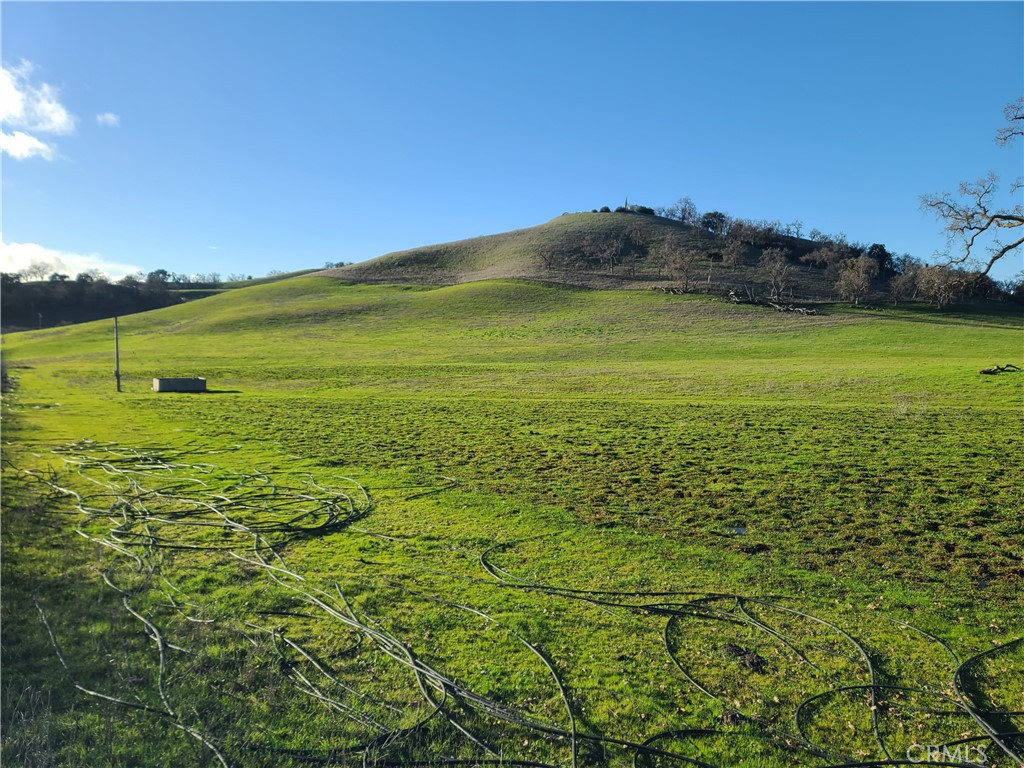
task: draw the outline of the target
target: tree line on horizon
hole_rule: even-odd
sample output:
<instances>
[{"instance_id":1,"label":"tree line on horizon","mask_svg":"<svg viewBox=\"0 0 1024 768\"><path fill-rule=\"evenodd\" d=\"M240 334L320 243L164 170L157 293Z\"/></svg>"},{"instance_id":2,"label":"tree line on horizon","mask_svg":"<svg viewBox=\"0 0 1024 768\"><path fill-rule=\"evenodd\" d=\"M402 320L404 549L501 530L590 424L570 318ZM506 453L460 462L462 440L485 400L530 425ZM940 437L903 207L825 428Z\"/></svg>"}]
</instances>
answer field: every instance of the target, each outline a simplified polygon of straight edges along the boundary
<instances>
[{"instance_id":1,"label":"tree line on horizon","mask_svg":"<svg viewBox=\"0 0 1024 768\"><path fill-rule=\"evenodd\" d=\"M802 222L739 219L717 210L701 213L686 196L670 206L654 208L640 205L595 209L591 213L624 213L668 219L688 226L689 232L672 232L653 243L639 222L613 235L597 232L583 236L572 248L554 249L540 256L546 270L605 272L633 278L670 279L683 292L697 291L725 293L738 290L752 298L763 294L774 301L793 296L794 284L800 284L801 298L810 300L839 299L859 305L868 298L931 303L938 307L971 299L1024 300L1024 285L1021 280L997 281L980 271L944 264L928 264L908 254L893 254L884 244L851 242L843 234L827 235L814 228L804 235Z\"/></svg>"},{"instance_id":2,"label":"tree line on horizon","mask_svg":"<svg viewBox=\"0 0 1024 768\"><path fill-rule=\"evenodd\" d=\"M828 236L813 228L804 240L802 222L755 221L735 219L719 211L700 212L687 196L670 206L656 208L625 204L614 212L664 217L688 225L699 235L719 237L725 241L720 253L710 252L707 257L735 265L743 262L748 248L759 249L758 268L772 298L778 299L786 288L790 272L800 263L823 270L834 291L843 299L857 303L882 288L893 301L925 299L939 307L965 299L982 298L1024 301L1024 271L1008 281L994 281L989 275L994 265L1009 256L1018 255L1024 241L1024 205L1016 201L1024 187L1024 176L1011 183L1009 201L1002 205L996 198L999 178L991 172L977 181L960 183L958 193L924 194L920 199L922 209L935 215L944 226L951 249L939 263L928 264L907 254L893 256L883 244L849 243L844 235ZM690 275L704 249L687 248L670 238L652 254L659 273L664 269L681 281L683 290L689 290ZM1010 146L1024 134L1024 98L1019 98L1004 107L1005 124L997 130L994 141L1000 147ZM596 256L599 263L621 258L629 262L630 273L635 274L637 257L648 256L641 244L627 234L620 244L605 245ZM592 213L612 212L607 205ZM747 292L756 290L748 283Z\"/></svg>"},{"instance_id":3,"label":"tree line on horizon","mask_svg":"<svg viewBox=\"0 0 1024 768\"><path fill-rule=\"evenodd\" d=\"M203 295L202 290L215 290L223 284L219 273L185 275L158 269L146 274L138 272L113 280L99 270L93 269L81 272L74 277L53 270L53 266L42 262L35 262L28 267L15 273L0 273L0 293L2 297L2 326L5 331L35 329L100 319L170 306L186 300L185 290L196 291L194 299Z\"/></svg>"}]
</instances>

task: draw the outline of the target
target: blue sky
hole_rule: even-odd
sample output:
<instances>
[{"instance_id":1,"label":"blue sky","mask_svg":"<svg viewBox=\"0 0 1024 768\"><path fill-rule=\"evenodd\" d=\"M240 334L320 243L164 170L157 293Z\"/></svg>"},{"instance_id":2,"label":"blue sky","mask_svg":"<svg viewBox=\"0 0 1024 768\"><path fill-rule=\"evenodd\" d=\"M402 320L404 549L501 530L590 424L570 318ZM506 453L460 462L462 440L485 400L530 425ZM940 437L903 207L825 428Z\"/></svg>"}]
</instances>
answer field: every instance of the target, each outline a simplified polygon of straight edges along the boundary
<instances>
[{"instance_id":1,"label":"blue sky","mask_svg":"<svg viewBox=\"0 0 1024 768\"><path fill-rule=\"evenodd\" d=\"M951 190L992 170L1000 174L1003 205L1024 163L1024 142L1002 149L992 142L1005 105L1024 94L1024 3L27 3L6 1L1 9L3 76L3 269L19 269L27 259L59 258L68 272L95 267L115 276L133 270L256 275L374 257L389 251L536 225L563 213L631 202L660 206L687 195L700 208L753 219L777 219L928 258L945 245L940 223L919 209L920 194ZM1006 279L1024 267L1018 255L994 274Z\"/></svg>"}]
</instances>

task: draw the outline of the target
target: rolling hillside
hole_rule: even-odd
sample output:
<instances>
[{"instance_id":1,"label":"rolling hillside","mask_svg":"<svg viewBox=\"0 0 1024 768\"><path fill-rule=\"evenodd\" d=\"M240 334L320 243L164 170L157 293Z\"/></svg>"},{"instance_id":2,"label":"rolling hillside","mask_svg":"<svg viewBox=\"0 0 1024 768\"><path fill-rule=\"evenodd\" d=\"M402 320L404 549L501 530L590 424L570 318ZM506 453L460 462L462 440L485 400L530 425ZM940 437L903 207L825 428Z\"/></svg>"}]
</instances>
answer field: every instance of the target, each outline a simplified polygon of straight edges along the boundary
<instances>
[{"instance_id":1,"label":"rolling hillside","mask_svg":"<svg viewBox=\"0 0 1024 768\"><path fill-rule=\"evenodd\" d=\"M442 286L365 284L300 276L121 319L122 394L114 392L112 321L5 335L4 359L16 385L3 396L4 428L2 758L5 765L156 765L303 768L310 765L743 766L762 768L889 765L919 744L974 744L992 768L1011 768L1024 692L1024 553L1019 542L1022 437L1018 425L1024 374L978 375L982 366L1021 362L1021 316L902 308L867 313L833 305L810 317L701 296L586 288L529 280L489 280ZM152 376L207 376L211 392L199 395L154 393Z\"/></svg>"},{"instance_id":2,"label":"rolling hillside","mask_svg":"<svg viewBox=\"0 0 1024 768\"><path fill-rule=\"evenodd\" d=\"M699 254L693 274L694 282L707 281L709 273L717 293L758 280L755 268L758 250L751 248L744 263L732 267L720 264L721 239L676 221L651 215L628 213L569 213L535 227L386 254L364 262L316 274L367 283L401 283L447 285L490 279L514 278L536 280L599 288L646 288L672 285L665 267L658 264L657 250L670 236L679 246ZM796 293L828 295L828 288L819 270L804 267L793 277ZM794 238L787 238L795 254L811 249L812 243ZM617 246L621 249L615 259L605 256Z\"/></svg>"}]
</instances>

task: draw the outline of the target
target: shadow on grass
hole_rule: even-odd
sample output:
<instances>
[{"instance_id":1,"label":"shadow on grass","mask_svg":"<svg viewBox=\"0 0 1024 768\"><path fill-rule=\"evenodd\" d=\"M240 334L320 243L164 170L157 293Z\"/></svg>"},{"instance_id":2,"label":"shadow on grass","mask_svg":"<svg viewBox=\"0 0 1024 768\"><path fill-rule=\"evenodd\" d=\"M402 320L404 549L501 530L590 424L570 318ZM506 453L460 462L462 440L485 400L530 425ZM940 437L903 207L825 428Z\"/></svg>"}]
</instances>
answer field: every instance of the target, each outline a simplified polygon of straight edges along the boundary
<instances>
[{"instance_id":1,"label":"shadow on grass","mask_svg":"<svg viewBox=\"0 0 1024 768\"><path fill-rule=\"evenodd\" d=\"M205 395L236 394L240 394L244 392L242 390L228 389L206 389L208 390L193 392L160 392L154 394L167 395L171 395L198 396Z\"/></svg>"}]
</instances>

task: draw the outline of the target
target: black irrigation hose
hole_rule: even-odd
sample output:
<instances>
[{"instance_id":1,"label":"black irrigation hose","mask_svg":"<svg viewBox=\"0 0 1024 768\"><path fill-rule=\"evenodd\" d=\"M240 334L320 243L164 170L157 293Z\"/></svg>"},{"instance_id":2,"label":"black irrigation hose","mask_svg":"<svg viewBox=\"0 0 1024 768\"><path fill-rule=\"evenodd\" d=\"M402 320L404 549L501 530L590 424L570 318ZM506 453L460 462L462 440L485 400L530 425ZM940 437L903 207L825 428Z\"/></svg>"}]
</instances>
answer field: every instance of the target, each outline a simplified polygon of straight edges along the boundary
<instances>
[{"instance_id":1,"label":"black irrigation hose","mask_svg":"<svg viewBox=\"0 0 1024 768\"><path fill-rule=\"evenodd\" d=\"M350 627L356 627L367 633L382 652L394 659L409 666L421 683L421 689L427 699L434 701L421 682L428 680L443 691L449 692L484 712L512 724L530 728L535 731L552 737L571 738L572 734L564 729L550 727L519 715L475 693L430 667L416 657L408 647L395 638L358 620L345 601L339 590L347 615L311 592L287 585L276 573L281 572L301 581L301 577L280 566L276 566L266 563L269 575L280 584L303 595L310 601ZM577 733L576 739L603 744L611 744L648 754L672 759L705 768L718 768L709 763L651 747L637 742L611 737ZM470 734L449 718L450 722L468 737L476 741ZM326 593L315 589L326 598Z\"/></svg>"},{"instance_id":2,"label":"black irrigation hose","mask_svg":"<svg viewBox=\"0 0 1024 768\"><path fill-rule=\"evenodd\" d=\"M662 732L654 735L645 740L642 744L646 747L657 741L668 738L673 738L677 739L695 736L714 735L722 735L724 732L712 729L676 729ZM641 758L641 752L634 753L632 762L633 768L641 768L638 763Z\"/></svg>"},{"instance_id":3,"label":"black irrigation hose","mask_svg":"<svg viewBox=\"0 0 1024 768\"><path fill-rule=\"evenodd\" d=\"M260 471L238 476L220 493L198 478L176 476L185 471L213 476L215 466L184 461L199 451L153 448L129 450L84 441L56 451L78 474L104 490L86 497L60 483L57 473L26 473L56 494L74 500L76 510L92 519L114 518L107 538L80 534L132 561L143 585L123 590L104 572L105 583L122 593L124 609L143 625L159 651L157 687L164 711L74 686L89 695L159 715L211 749L225 767L228 763L209 739L179 720L164 688L165 648L172 648L155 624L129 605L127 595L146 586L154 571L143 564L164 549L216 549L262 570L271 579L375 647L380 652L408 669L431 711L409 727L392 729L325 693L285 656L287 645L329 681L356 696L364 695L342 683L323 662L279 631L248 625L270 635L288 679L301 691L362 726L385 731L369 742L330 751L362 752L365 762L375 750L384 750L419 731L438 714L470 741L497 758L497 752L451 713L448 701L552 739L569 739L573 766L577 765L579 742L617 746L632 751L634 761L657 757L713 768L712 764L654 747L659 739L718 734L768 739L784 749L835 759L831 751L813 744L803 734L802 715L814 702L839 693L858 690L870 692L872 732L884 760L842 763L846 766L910 765L920 761L893 759L879 729L878 691L888 690L944 697L931 691L881 683L865 647L835 623L764 598L691 591L627 591L578 589L530 582L495 564L489 556L517 544L561 534L546 534L494 545L476 557L490 579L477 579L413 565L439 575L584 602L623 619L610 609L666 618L663 635L666 652L683 677L711 699L722 700L690 675L673 652L670 630L684 617L735 623L766 634L798 656L801 663L822 674L791 638L748 609L748 605L784 612L821 625L855 649L859 659L816 646L807 646L867 668L868 684L840 685L802 700L793 713L797 735L782 733L753 717L739 715L757 730L754 734L695 729L662 732L642 742L578 732L570 700L555 666L538 647L505 628L542 661L552 675L569 717L569 730L548 725L477 693L419 659L409 646L368 618L359 618L336 585L339 602L288 568L277 549L292 539L340 531L369 513L373 504L365 488L351 480L358 496L321 486L309 475L301 487L279 485L272 476ZM1020 765L1021 758L1006 741L1021 734L995 731L984 716L1009 716L1009 711L984 711L974 708L962 680L969 666L985 657L1023 641L1023 637L959 662L955 653L939 639L911 625L883 617L940 645L958 665L952 680L960 702L951 702L971 716L985 733L948 744L992 741ZM381 761L374 757L375 765L493 764L544 766L548 764L504 759L474 761L442 756L429 761ZM245 538L250 556L241 555L238 544L215 545L198 535L204 528ZM247 745L247 749L269 750L309 762L329 761L325 754ZM191 542L159 534L162 526L193 533ZM160 588L172 607L192 622L213 622L188 615L166 589ZM166 473L170 479L158 487L146 489L141 482ZM40 613L61 663L67 668L42 609ZM458 482L446 477L450 484L408 497L415 498L450 489ZM428 597L495 621L475 608ZM90 473L122 479L125 488L95 478ZM644 602L656 598L691 597L688 602ZM733 603L729 611L714 605L724 600ZM402 539L358 531L397 543ZM399 715L402 710L383 704Z\"/></svg>"},{"instance_id":4,"label":"black irrigation hose","mask_svg":"<svg viewBox=\"0 0 1024 768\"><path fill-rule=\"evenodd\" d=\"M174 727L184 732L201 743L211 751L224 768L231 768L232 764L216 747L208 737L184 723L168 708L161 710L144 704L136 703L86 688L74 680L69 667L60 651L56 638L44 611L37 601L34 601L57 657L62 666L69 676L73 687L83 693L93 698L104 700L125 708L155 715L167 721Z\"/></svg>"},{"instance_id":5,"label":"black irrigation hose","mask_svg":"<svg viewBox=\"0 0 1024 768\"><path fill-rule=\"evenodd\" d=\"M570 734L572 758L572 767L576 768L578 764L578 738L576 720L571 703L562 680L553 664L540 649L514 630L503 626L500 622L480 610L408 588L400 585L393 585L409 593L418 595L439 604L457 608L479 616L508 632L540 659L554 680L566 710L570 725Z\"/></svg>"},{"instance_id":6,"label":"black irrigation hose","mask_svg":"<svg viewBox=\"0 0 1024 768\"><path fill-rule=\"evenodd\" d=\"M481 564L489 575L499 580L498 585L520 589L533 590L575 598L597 605L612 606L661 614L678 615L685 613L711 618L725 618L720 615L712 615L694 610L687 610L693 605L710 600L728 598L740 601L745 599L815 621L837 633L854 646L868 668L873 684L864 687L872 693L872 730L881 749L888 755L878 729L876 690L886 686L877 683L872 663L865 649L851 636L836 625L809 614L760 598L750 598L729 594L707 595L701 600L688 604L655 604L639 605L592 599L583 596L596 594L629 596L695 594L691 592L669 592L657 593L600 591L550 587L544 585L526 582L513 576L517 581L513 582L503 579L501 574L512 575L488 561L482 555ZM690 677L673 656L673 660L684 676L701 691L712 698L719 698L698 684ZM893 619L888 620L915 631L929 638L933 638L928 633L904 622ZM807 750L820 756L827 754L800 736ZM890 755L887 760L863 764L870 765L904 764L900 761L893 761ZM505 542L486 551L484 556L497 549L504 549L516 542ZM939 644L955 658L955 655L947 645L936 639ZM893 686L894 689L901 689L909 692L915 689ZM727 620L738 621L733 614ZM443 575L444 572L425 569ZM797 716L794 721L800 722ZM754 625L758 622L748 622Z\"/></svg>"},{"instance_id":7,"label":"black irrigation hose","mask_svg":"<svg viewBox=\"0 0 1024 768\"><path fill-rule=\"evenodd\" d=\"M807 613L760 598L724 594L707 596L687 604L674 606L670 604L637 606L630 604L607 602L622 608L639 608L655 612L672 614L664 632L664 642L675 665L687 680L704 694L716 700L721 699L696 682L686 671L671 652L668 634L670 624L676 616L686 613L712 619L738 621L735 615L719 611L717 615L688 610L692 606L715 599L734 598L739 606L745 600L789 613L818 623L837 633L855 648L868 670L871 682L868 686L855 686L870 691L871 701L872 732L878 745L888 759L864 764L871 765L905 764L912 761L895 760L889 752L881 736L878 725L877 689L903 690L911 693L917 690L908 687L883 685L879 683L870 657L862 645L837 625ZM1020 638L977 655L959 665L954 675L954 684L964 703L964 708L980 725L988 737L1020 764L1024 765L1021 759L981 717L981 712L972 708L963 691L960 680L964 669L971 662L1024 640ZM800 727L800 710L810 701L837 691L833 690L815 696L801 703L794 713L794 724L799 734L799 740L819 756L825 754L807 740ZM510 574L488 562L481 555L481 562L488 574L502 581L507 585L521 588L538 587L542 585L530 585L515 577L519 583L511 583L502 579L499 573ZM882 617L935 641L955 659L956 655L944 642L910 624L886 617ZM769 633L790 644L767 627L751 618L747 623ZM516 542L506 542L497 547L492 547L485 554L499 548L504 549ZM567 596L576 590L558 590ZM987 714L1010 714L1002 711Z\"/></svg>"},{"instance_id":8,"label":"black irrigation hose","mask_svg":"<svg viewBox=\"0 0 1024 768\"><path fill-rule=\"evenodd\" d=\"M975 708L963 683L963 674L968 667L983 658L1024 642L1024 638L1018 638L972 656L960 664L955 671L953 677L954 687L964 706L974 720L992 741L1019 765L1024 765L1024 757L1003 740L995 729L989 724L980 711Z\"/></svg>"}]
</instances>

